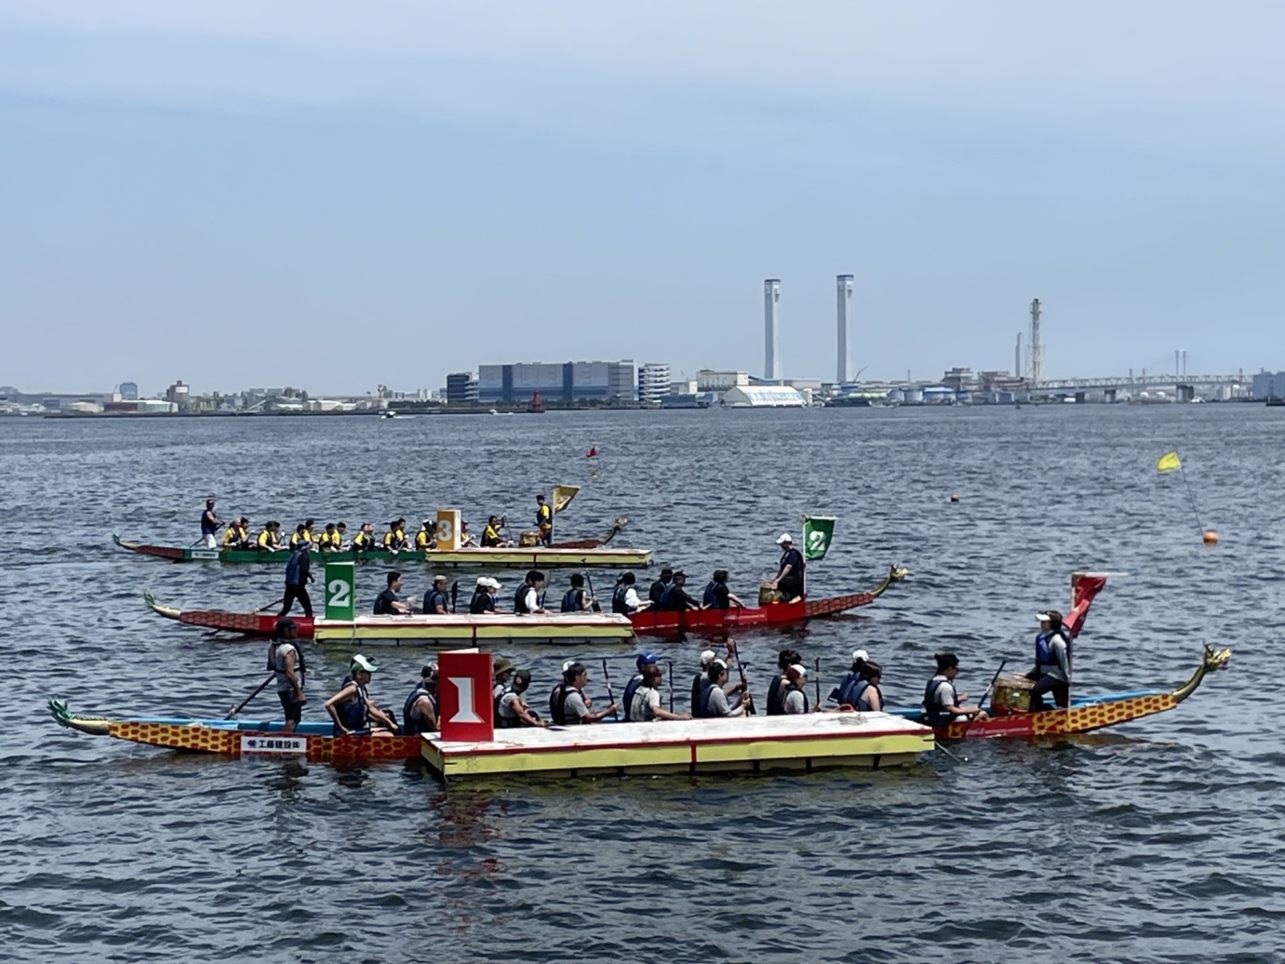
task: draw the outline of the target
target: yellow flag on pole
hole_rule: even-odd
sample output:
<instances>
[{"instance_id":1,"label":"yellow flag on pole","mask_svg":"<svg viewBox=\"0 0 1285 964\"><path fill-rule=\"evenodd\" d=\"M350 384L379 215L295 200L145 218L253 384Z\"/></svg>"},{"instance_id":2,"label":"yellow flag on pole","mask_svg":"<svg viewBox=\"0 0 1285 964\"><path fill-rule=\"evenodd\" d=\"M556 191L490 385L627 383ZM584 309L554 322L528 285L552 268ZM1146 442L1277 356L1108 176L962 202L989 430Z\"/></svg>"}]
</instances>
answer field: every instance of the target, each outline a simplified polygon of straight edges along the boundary
<instances>
[{"instance_id":1,"label":"yellow flag on pole","mask_svg":"<svg viewBox=\"0 0 1285 964\"><path fill-rule=\"evenodd\" d=\"M1177 453L1172 451L1162 456L1157 462L1156 467L1157 471L1161 473L1169 472L1181 469L1181 464Z\"/></svg>"},{"instance_id":2,"label":"yellow flag on pole","mask_svg":"<svg viewBox=\"0 0 1285 964\"><path fill-rule=\"evenodd\" d=\"M553 486L553 511L555 514L562 511L572 500L579 491L579 486L558 485Z\"/></svg>"}]
</instances>

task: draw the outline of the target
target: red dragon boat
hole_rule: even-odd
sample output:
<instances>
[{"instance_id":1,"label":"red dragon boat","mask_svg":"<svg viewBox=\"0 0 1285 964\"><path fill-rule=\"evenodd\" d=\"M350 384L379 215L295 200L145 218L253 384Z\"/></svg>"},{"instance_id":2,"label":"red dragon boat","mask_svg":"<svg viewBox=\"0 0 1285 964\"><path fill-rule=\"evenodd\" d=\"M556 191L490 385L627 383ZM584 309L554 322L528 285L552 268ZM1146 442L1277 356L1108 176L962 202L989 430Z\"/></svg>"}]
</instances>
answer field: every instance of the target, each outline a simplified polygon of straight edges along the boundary
<instances>
[{"instance_id":1,"label":"red dragon boat","mask_svg":"<svg viewBox=\"0 0 1285 964\"><path fill-rule=\"evenodd\" d=\"M658 611L646 610L628 615L636 633L670 635L689 631L718 632L758 627L779 626L806 621L812 618L831 615L871 604L893 584L906 578L908 570L892 565L881 583L870 591L812 600L771 604L765 606L722 609L717 608L681 611Z\"/></svg>"}]
</instances>

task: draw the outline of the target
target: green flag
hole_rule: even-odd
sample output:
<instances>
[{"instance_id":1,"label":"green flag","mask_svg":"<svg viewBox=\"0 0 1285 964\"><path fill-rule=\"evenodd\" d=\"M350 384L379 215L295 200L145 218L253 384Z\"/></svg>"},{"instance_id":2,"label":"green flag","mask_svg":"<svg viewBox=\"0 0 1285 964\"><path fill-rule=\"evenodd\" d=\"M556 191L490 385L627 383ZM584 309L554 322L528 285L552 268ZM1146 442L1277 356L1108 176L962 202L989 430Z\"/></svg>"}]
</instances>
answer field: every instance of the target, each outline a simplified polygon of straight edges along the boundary
<instances>
[{"instance_id":1,"label":"green flag","mask_svg":"<svg viewBox=\"0 0 1285 964\"><path fill-rule=\"evenodd\" d=\"M803 536L805 557L809 560L819 560L824 558L832 542L836 518L820 516L803 516Z\"/></svg>"}]
</instances>

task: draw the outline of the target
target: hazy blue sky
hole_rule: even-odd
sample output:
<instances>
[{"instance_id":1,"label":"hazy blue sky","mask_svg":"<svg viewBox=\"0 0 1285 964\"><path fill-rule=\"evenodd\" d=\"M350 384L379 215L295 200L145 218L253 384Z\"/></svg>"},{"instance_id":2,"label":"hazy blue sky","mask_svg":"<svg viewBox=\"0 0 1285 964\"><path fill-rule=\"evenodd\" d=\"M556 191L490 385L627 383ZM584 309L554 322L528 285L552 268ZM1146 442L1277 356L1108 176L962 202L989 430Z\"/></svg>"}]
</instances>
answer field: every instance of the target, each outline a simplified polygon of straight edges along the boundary
<instances>
[{"instance_id":1,"label":"hazy blue sky","mask_svg":"<svg viewBox=\"0 0 1285 964\"><path fill-rule=\"evenodd\" d=\"M781 348L786 375L834 377L834 274L856 274L851 358L872 377L936 376L949 365L1007 369L1032 296L1043 299L1050 375L1170 369L1174 347L1188 348L1189 371L1285 368L1280 283L1285 255L1284 3L797 2L490 2L231 0L208 4L150 0L0 0L0 382L41 389L108 389L126 378L153 392L181 377L201 392L289 382L319 393L441 386L445 373L486 362L630 357L669 362L678 373L708 366L762 370L762 278L783 279Z\"/></svg>"}]
</instances>

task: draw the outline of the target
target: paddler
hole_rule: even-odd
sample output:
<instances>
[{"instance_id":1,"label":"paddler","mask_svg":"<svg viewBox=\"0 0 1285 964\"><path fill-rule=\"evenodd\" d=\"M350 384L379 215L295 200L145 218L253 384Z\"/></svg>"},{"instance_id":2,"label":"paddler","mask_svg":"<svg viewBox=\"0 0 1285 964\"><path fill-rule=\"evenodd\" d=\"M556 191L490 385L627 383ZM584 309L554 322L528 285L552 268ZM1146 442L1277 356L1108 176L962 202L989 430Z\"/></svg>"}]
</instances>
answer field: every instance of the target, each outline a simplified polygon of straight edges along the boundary
<instances>
[{"instance_id":1,"label":"paddler","mask_svg":"<svg viewBox=\"0 0 1285 964\"><path fill-rule=\"evenodd\" d=\"M653 609L659 609L662 600L672 581L674 572L672 568L663 568L660 572L658 577L649 588L649 601Z\"/></svg>"},{"instance_id":2,"label":"paddler","mask_svg":"<svg viewBox=\"0 0 1285 964\"><path fill-rule=\"evenodd\" d=\"M387 574L387 587L376 599L373 610L373 615L404 615L411 613L411 607L401 601L398 594L402 585L400 572L392 571Z\"/></svg>"},{"instance_id":3,"label":"paddler","mask_svg":"<svg viewBox=\"0 0 1285 964\"><path fill-rule=\"evenodd\" d=\"M716 658L709 664L698 705L699 711L692 715L705 718L738 717L747 715L750 696L748 690L742 692L734 706L729 700L725 688L728 678L728 665Z\"/></svg>"},{"instance_id":4,"label":"paddler","mask_svg":"<svg viewBox=\"0 0 1285 964\"><path fill-rule=\"evenodd\" d=\"M403 734L408 735L416 735L422 733L435 732L439 729L438 718L438 666L434 663L422 667L420 681L404 703L403 712Z\"/></svg>"},{"instance_id":5,"label":"paddler","mask_svg":"<svg viewBox=\"0 0 1285 964\"><path fill-rule=\"evenodd\" d=\"M315 581L310 571L311 542L303 541L293 550L286 564L283 604L279 618L287 616L295 600L299 601L306 617L312 618L313 611L307 587L307 583Z\"/></svg>"},{"instance_id":6,"label":"paddler","mask_svg":"<svg viewBox=\"0 0 1285 964\"><path fill-rule=\"evenodd\" d=\"M726 569L718 569L713 572L712 578L705 588L702 601L702 608L707 609L715 608L725 610L733 606L737 608L745 608L744 603L735 595L731 593L727 585L729 574Z\"/></svg>"},{"instance_id":7,"label":"paddler","mask_svg":"<svg viewBox=\"0 0 1285 964\"><path fill-rule=\"evenodd\" d=\"M617 706L614 702L600 711L590 711L591 701L582 691L588 680L587 669L581 662L572 661L564 664L562 682L555 687L550 697L550 712L553 723L560 725L569 725L599 723L602 719L616 711Z\"/></svg>"},{"instance_id":8,"label":"paddler","mask_svg":"<svg viewBox=\"0 0 1285 964\"><path fill-rule=\"evenodd\" d=\"M657 720L692 720L691 714L671 712L664 707L661 700L660 687L664 672L654 663L643 671L643 680L632 695L632 701L626 705L626 719L643 722L649 722Z\"/></svg>"},{"instance_id":9,"label":"paddler","mask_svg":"<svg viewBox=\"0 0 1285 964\"><path fill-rule=\"evenodd\" d=\"M218 519L215 513L215 499L207 499L206 507L201 517L200 522L202 541L204 548L213 550L218 548L216 537L218 530L223 527L223 523Z\"/></svg>"},{"instance_id":10,"label":"paddler","mask_svg":"<svg viewBox=\"0 0 1285 964\"><path fill-rule=\"evenodd\" d=\"M791 665L802 664L802 657L797 651L790 649L784 649L778 652L778 674L773 677L768 690L766 710L766 715L784 715L784 710L782 700L782 689L785 679L786 672Z\"/></svg>"},{"instance_id":11,"label":"paddler","mask_svg":"<svg viewBox=\"0 0 1285 964\"><path fill-rule=\"evenodd\" d=\"M807 669L801 662L792 664L786 668L784 686L781 692L782 709L784 714L804 714L808 712L810 707L806 692L807 678Z\"/></svg>"},{"instance_id":12,"label":"paddler","mask_svg":"<svg viewBox=\"0 0 1285 964\"><path fill-rule=\"evenodd\" d=\"M275 674L277 691L283 708L284 718L282 732L290 734L301 720L302 706L306 701L303 686L306 669L303 656L297 645L297 623L291 619L278 619L268 651L268 669Z\"/></svg>"},{"instance_id":13,"label":"paddler","mask_svg":"<svg viewBox=\"0 0 1285 964\"><path fill-rule=\"evenodd\" d=\"M491 697L498 710L498 702L507 689L514 671L514 664L506 658L500 657L493 660L493 683Z\"/></svg>"},{"instance_id":14,"label":"paddler","mask_svg":"<svg viewBox=\"0 0 1285 964\"><path fill-rule=\"evenodd\" d=\"M937 652L935 656L937 671L926 686L923 704L923 721L927 726L944 727L957 720L983 722L990 718L981 708L971 708L964 705L967 694L957 692L953 682L958 674L959 662L957 655L952 652Z\"/></svg>"},{"instance_id":15,"label":"paddler","mask_svg":"<svg viewBox=\"0 0 1285 964\"><path fill-rule=\"evenodd\" d=\"M264 528L259 534L256 540L256 548L261 551L275 552L282 549L279 538L280 523L273 520L266 522Z\"/></svg>"},{"instance_id":16,"label":"paddler","mask_svg":"<svg viewBox=\"0 0 1285 964\"><path fill-rule=\"evenodd\" d=\"M553 528L553 511L551 506L547 504L544 494L536 494L537 509L535 519L540 535L541 542L546 546L551 544Z\"/></svg>"},{"instance_id":17,"label":"paddler","mask_svg":"<svg viewBox=\"0 0 1285 964\"><path fill-rule=\"evenodd\" d=\"M783 533L776 541L782 552L777 576L768 586L779 592L784 602L793 602L801 600L805 594L805 584L804 580L805 564L802 555L793 545L791 536L787 533Z\"/></svg>"},{"instance_id":18,"label":"paddler","mask_svg":"<svg viewBox=\"0 0 1285 964\"><path fill-rule=\"evenodd\" d=\"M636 579L634 573L626 572L619 577L612 593L611 610L614 614L629 614L638 612L651 607L652 603L642 603L636 589Z\"/></svg>"},{"instance_id":19,"label":"paddler","mask_svg":"<svg viewBox=\"0 0 1285 964\"><path fill-rule=\"evenodd\" d=\"M302 546L310 548L312 542L311 533L306 523L302 523L296 526L296 530L291 535L289 539L289 549L293 552Z\"/></svg>"},{"instance_id":20,"label":"paddler","mask_svg":"<svg viewBox=\"0 0 1285 964\"><path fill-rule=\"evenodd\" d=\"M458 544L458 548L477 548L478 544L471 532L470 534L468 523L461 520Z\"/></svg>"},{"instance_id":21,"label":"paddler","mask_svg":"<svg viewBox=\"0 0 1285 964\"><path fill-rule=\"evenodd\" d=\"M496 612L495 593L500 587L498 581L486 576L478 577L474 594L469 604L469 612L473 615L481 615L487 613L492 613Z\"/></svg>"},{"instance_id":22,"label":"paddler","mask_svg":"<svg viewBox=\"0 0 1285 964\"><path fill-rule=\"evenodd\" d=\"M346 547L346 537L347 527L344 521L336 522L335 535L332 540L332 549L335 551L343 551Z\"/></svg>"},{"instance_id":23,"label":"paddler","mask_svg":"<svg viewBox=\"0 0 1285 964\"><path fill-rule=\"evenodd\" d=\"M419 551L425 551L436 548L435 531L435 521L430 519L424 519L421 528L416 534L415 539L415 548Z\"/></svg>"},{"instance_id":24,"label":"paddler","mask_svg":"<svg viewBox=\"0 0 1285 964\"><path fill-rule=\"evenodd\" d=\"M367 688L373 674L379 667L362 655L357 653L352 659L349 676L344 679L341 689L326 701L325 708L333 720L335 736L350 735L360 735L395 732L397 728L395 721L369 698Z\"/></svg>"},{"instance_id":25,"label":"paddler","mask_svg":"<svg viewBox=\"0 0 1285 964\"><path fill-rule=\"evenodd\" d=\"M585 577L579 573L573 573L570 578L571 588L564 594L561 604L561 612L569 613L589 611L592 607L594 601L585 588Z\"/></svg>"},{"instance_id":26,"label":"paddler","mask_svg":"<svg viewBox=\"0 0 1285 964\"><path fill-rule=\"evenodd\" d=\"M373 525L369 522L363 522L358 532L354 537L352 541L352 548L354 552L367 552L372 551L377 548L376 537L373 529Z\"/></svg>"},{"instance_id":27,"label":"paddler","mask_svg":"<svg viewBox=\"0 0 1285 964\"><path fill-rule=\"evenodd\" d=\"M545 584L546 579L543 572L536 570L529 570L523 583L515 593L514 606L514 613L519 615L530 614L548 614L548 610L544 608L539 591Z\"/></svg>"},{"instance_id":28,"label":"paddler","mask_svg":"<svg viewBox=\"0 0 1285 964\"><path fill-rule=\"evenodd\" d=\"M223 549L243 549L252 548L248 532L249 518L241 517L240 519L228 525L224 535L223 544Z\"/></svg>"},{"instance_id":29,"label":"paddler","mask_svg":"<svg viewBox=\"0 0 1285 964\"><path fill-rule=\"evenodd\" d=\"M446 575L438 574L433 577L432 588L424 595L422 612L427 615L445 615L450 613L449 597L446 590L448 581Z\"/></svg>"},{"instance_id":30,"label":"paddler","mask_svg":"<svg viewBox=\"0 0 1285 964\"><path fill-rule=\"evenodd\" d=\"M500 728L516 728L524 726L543 727L547 725L529 706L522 698L529 687L531 675L528 669L518 669L513 676L513 681L499 699L495 714L496 726Z\"/></svg>"},{"instance_id":31,"label":"paddler","mask_svg":"<svg viewBox=\"0 0 1285 964\"><path fill-rule=\"evenodd\" d=\"M491 515L484 529L481 540L481 548L504 548L510 546L510 542L500 536L501 522L496 516Z\"/></svg>"},{"instance_id":32,"label":"paddler","mask_svg":"<svg viewBox=\"0 0 1285 964\"><path fill-rule=\"evenodd\" d=\"M1031 712L1038 712L1047 708L1042 699L1043 694L1052 692L1056 706L1063 708L1069 707L1069 692L1071 680L1071 660L1072 642L1070 634L1063 624L1063 616L1059 611L1051 609L1036 615L1041 629L1035 640L1035 667L1026 677L1036 683L1030 692Z\"/></svg>"},{"instance_id":33,"label":"paddler","mask_svg":"<svg viewBox=\"0 0 1285 964\"><path fill-rule=\"evenodd\" d=\"M658 658L648 651L644 651L636 657L636 664L637 672L626 684L622 699L625 721L640 721L644 717L631 715L635 694L639 687L644 685L651 669L656 667Z\"/></svg>"},{"instance_id":34,"label":"paddler","mask_svg":"<svg viewBox=\"0 0 1285 964\"><path fill-rule=\"evenodd\" d=\"M875 667L875 698L882 708L881 694L878 690L877 679L881 672L877 664L870 662L868 654L864 649L858 649L852 653L851 668L839 685L830 693L829 698L839 704L840 708L847 707L858 709L871 684L868 672L869 667ZM868 705L864 711L872 711Z\"/></svg>"},{"instance_id":35,"label":"paddler","mask_svg":"<svg viewBox=\"0 0 1285 964\"><path fill-rule=\"evenodd\" d=\"M700 608L698 601L685 591L686 576L684 572L680 570L673 573L672 582L665 592L657 609L663 611L671 611L678 612Z\"/></svg>"},{"instance_id":36,"label":"paddler","mask_svg":"<svg viewBox=\"0 0 1285 964\"><path fill-rule=\"evenodd\" d=\"M324 530L320 535L318 539L318 548L323 551L340 551L340 537L335 523L327 523Z\"/></svg>"},{"instance_id":37,"label":"paddler","mask_svg":"<svg viewBox=\"0 0 1285 964\"><path fill-rule=\"evenodd\" d=\"M409 543L404 533L405 519L398 519L388 523L388 531L384 534L382 542L383 548L394 553L409 547Z\"/></svg>"}]
</instances>

